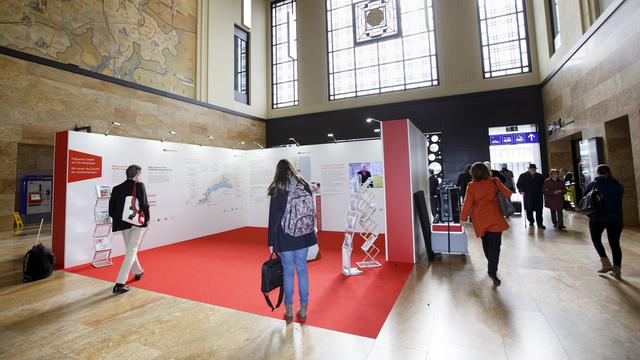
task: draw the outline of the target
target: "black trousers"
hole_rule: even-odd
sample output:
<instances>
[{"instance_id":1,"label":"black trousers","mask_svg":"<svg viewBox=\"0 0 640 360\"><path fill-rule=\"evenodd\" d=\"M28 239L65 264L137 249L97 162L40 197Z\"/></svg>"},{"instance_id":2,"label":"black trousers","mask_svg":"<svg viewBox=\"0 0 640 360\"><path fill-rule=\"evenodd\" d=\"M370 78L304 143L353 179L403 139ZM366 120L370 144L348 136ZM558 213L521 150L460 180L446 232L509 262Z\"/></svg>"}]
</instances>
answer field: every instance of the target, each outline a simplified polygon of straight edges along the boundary
<instances>
[{"instance_id":1,"label":"black trousers","mask_svg":"<svg viewBox=\"0 0 640 360\"><path fill-rule=\"evenodd\" d=\"M528 220L530 224L535 224L533 223L536 222L538 226L542 226L543 224L543 209L541 208L535 208L537 209L530 210L526 210L527 220ZM534 210L536 214L535 217L535 221L534 220Z\"/></svg>"},{"instance_id":2,"label":"black trousers","mask_svg":"<svg viewBox=\"0 0 640 360\"><path fill-rule=\"evenodd\" d=\"M620 245L620 238L623 227L623 224L619 223L602 223L593 221L589 221L589 226L591 238L595 248L601 258L608 257L602 242L602 234L606 228L607 236L612 253L613 259L613 264L617 266L621 266L622 257L622 253Z\"/></svg>"},{"instance_id":3,"label":"black trousers","mask_svg":"<svg viewBox=\"0 0 640 360\"><path fill-rule=\"evenodd\" d=\"M559 227L563 227L564 226L563 219L563 210L561 209L558 210L550 209L552 222L555 226Z\"/></svg>"},{"instance_id":4,"label":"black trousers","mask_svg":"<svg viewBox=\"0 0 640 360\"><path fill-rule=\"evenodd\" d=\"M430 205L433 218L434 217L439 214L439 209L440 201L439 196L431 196L430 199Z\"/></svg>"},{"instance_id":5,"label":"black trousers","mask_svg":"<svg viewBox=\"0 0 640 360\"><path fill-rule=\"evenodd\" d=\"M501 244L501 240L502 232L488 232L481 237L482 241L483 250L488 262L488 275L496 275L498 267L500 251Z\"/></svg>"}]
</instances>

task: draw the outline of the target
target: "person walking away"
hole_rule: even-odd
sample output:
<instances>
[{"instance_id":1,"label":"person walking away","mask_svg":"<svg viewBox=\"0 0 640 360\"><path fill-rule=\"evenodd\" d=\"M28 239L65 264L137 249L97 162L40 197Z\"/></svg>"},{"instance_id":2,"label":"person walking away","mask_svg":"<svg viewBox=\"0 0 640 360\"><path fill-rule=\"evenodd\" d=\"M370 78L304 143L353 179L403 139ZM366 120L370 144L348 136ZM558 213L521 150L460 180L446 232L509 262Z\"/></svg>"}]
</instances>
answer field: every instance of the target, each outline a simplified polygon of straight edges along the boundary
<instances>
[{"instance_id":1,"label":"person walking away","mask_svg":"<svg viewBox=\"0 0 640 360\"><path fill-rule=\"evenodd\" d=\"M438 190L439 182L434 174L434 170L430 169L428 170L429 176L429 186L430 204L432 215L435 218L439 213L440 204L439 203L439 195Z\"/></svg>"},{"instance_id":2,"label":"person walking away","mask_svg":"<svg viewBox=\"0 0 640 360\"><path fill-rule=\"evenodd\" d=\"M112 231L115 232L121 231L125 244L125 256L119 271L113 290L113 294L123 294L131 289L126 284L129 273L133 272L135 280L140 280L144 273L138 259L137 254L145 228L147 228L150 214L148 201L145 187L141 180L141 167L135 164L129 166L126 171L127 180L113 188L109 202L109 215L112 219ZM139 225L134 225L128 222L122 220L123 212L126 206L132 214L141 212L143 222ZM136 197L140 209L131 209L132 203L126 203L127 197Z\"/></svg>"},{"instance_id":3,"label":"person walking away","mask_svg":"<svg viewBox=\"0 0 640 360\"><path fill-rule=\"evenodd\" d=\"M487 166L491 173L491 176L497 178L504 184L506 183L506 179L499 171L491 169L491 164L488 160L483 163Z\"/></svg>"},{"instance_id":4,"label":"person walking away","mask_svg":"<svg viewBox=\"0 0 640 360\"><path fill-rule=\"evenodd\" d=\"M507 165L503 165L501 169L500 174L505 177L506 180L504 184L510 191L515 192L514 173L507 168Z\"/></svg>"},{"instance_id":5,"label":"person walking away","mask_svg":"<svg viewBox=\"0 0 640 360\"><path fill-rule=\"evenodd\" d=\"M612 271L615 277L620 280L621 276L622 253L620 243L620 238L623 228L623 221L622 200L624 192L624 188L622 184L613 177L609 165L602 164L597 167L595 180L586 187L585 195L595 189L602 193L604 200L603 206L598 210L588 215L590 235L595 248L600 257L601 261L602 267L598 272L603 274ZM602 233L606 230L609 243L612 252L613 262L613 267L612 267L602 242Z\"/></svg>"},{"instance_id":6,"label":"person walking away","mask_svg":"<svg viewBox=\"0 0 640 360\"><path fill-rule=\"evenodd\" d=\"M537 222L538 228L542 229L546 228L543 223L543 216L542 212L543 208L543 187L544 179L542 175L536 171L538 167L534 164L530 164L527 172L520 175L516 185L523 197L527 218L531 227ZM534 211L535 213L535 221L534 218Z\"/></svg>"},{"instance_id":7,"label":"person walking away","mask_svg":"<svg viewBox=\"0 0 640 360\"><path fill-rule=\"evenodd\" d=\"M501 244L502 232L507 230L509 226L501 212L496 191L500 191L507 199L511 197L512 193L497 178L491 177L490 169L485 164L478 162L471 167L472 182L468 185L466 194L461 212L461 221L466 220L471 216L473 219L473 226L476 236L482 239L482 244L485 256L488 262L488 275L492 279L494 286L499 286L501 282L497 275Z\"/></svg>"},{"instance_id":8,"label":"person walking away","mask_svg":"<svg viewBox=\"0 0 640 360\"><path fill-rule=\"evenodd\" d=\"M300 307L297 313L300 321L306 321L309 299L309 283L307 265L308 248L318 243L315 230L316 220L310 186L288 160L283 159L278 162L273 182L268 186L268 194L270 198L268 232L268 245L271 252L276 252L281 259L284 275L284 285L285 318L288 323L292 321L294 316L293 305L294 279L294 269L297 274L300 303ZM293 223L293 229L289 225Z\"/></svg>"},{"instance_id":9,"label":"person walking away","mask_svg":"<svg viewBox=\"0 0 640 360\"><path fill-rule=\"evenodd\" d=\"M560 178L558 169L552 169L550 172L550 177L545 180L543 184L544 202L546 207L550 209L552 222L554 227L560 230L565 229L563 219L564 195L567 191L564 181Z\"/></svg>"},{"instance_id":10,"label":"person walking away","mask_svg":"<svg viewBox=\"0 0 640 360\"><path fill-rule=\"evenodd\" d=\"M469 164L465 166L465 171L460 174L459 175L457 179L456 186L460 187L460 192L462 199L464 199L466 192L466 190L468 185L472 180L472 178L470 172L472 166L473 165Z\"/></svg>"}]
</instances>

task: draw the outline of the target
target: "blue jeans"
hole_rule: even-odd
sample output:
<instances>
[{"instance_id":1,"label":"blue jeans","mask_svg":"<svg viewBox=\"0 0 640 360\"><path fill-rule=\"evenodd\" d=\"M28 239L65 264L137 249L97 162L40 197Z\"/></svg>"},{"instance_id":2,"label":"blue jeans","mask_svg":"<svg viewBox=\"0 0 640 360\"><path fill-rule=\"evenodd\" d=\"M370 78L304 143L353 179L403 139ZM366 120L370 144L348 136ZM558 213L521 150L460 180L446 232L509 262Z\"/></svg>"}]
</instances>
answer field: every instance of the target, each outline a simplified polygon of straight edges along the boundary
<instances>
[{"instance_id":1,"label":"blue jeans","mask_svg":"<svg viewBox=\"0 0 640 360\"><path fill-rule=\"evenodd\" d=\"M298 278L298 284L300 300L300 304L308 304L309 280L308 281L307 260L308 248L303 248L298 250L281 252L279 253L282 263L284 275L284 302L286 306L293 305L294 279L294 263Z\"/></svg>"}]
</instances>

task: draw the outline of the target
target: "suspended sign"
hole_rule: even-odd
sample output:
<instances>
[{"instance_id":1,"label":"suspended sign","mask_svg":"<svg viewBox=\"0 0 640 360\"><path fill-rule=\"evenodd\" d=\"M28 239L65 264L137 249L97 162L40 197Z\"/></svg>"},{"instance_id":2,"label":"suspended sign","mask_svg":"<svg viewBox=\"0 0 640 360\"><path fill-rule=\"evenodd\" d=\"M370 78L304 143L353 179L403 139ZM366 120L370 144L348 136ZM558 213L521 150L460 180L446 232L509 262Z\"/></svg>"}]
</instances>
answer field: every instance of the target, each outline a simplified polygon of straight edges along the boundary
<instances>
[{"instance_id":1,"label":"suspended sign","mask_svg":"<svg viewBox=\"0 0 640 360\"><path fill-rule=\"evenodd\" d=\"M539 138L537 132L525 132L521 133L504 134L492 135L489 136L489 144L493 146L498 145L513 145L531 143L539 143Z\"/></svg>"}]
</instances>

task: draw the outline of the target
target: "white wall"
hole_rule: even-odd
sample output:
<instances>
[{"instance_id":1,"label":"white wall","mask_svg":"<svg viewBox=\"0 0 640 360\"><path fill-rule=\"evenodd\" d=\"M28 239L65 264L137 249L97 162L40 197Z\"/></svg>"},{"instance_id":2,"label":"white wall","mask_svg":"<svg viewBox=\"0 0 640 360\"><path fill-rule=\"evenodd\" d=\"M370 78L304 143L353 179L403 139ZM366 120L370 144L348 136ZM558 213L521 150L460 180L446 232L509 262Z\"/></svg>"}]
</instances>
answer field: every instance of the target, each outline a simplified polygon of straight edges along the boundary
<instances>
[{"instance_id":1,"label":"white wall","mask_svg":"<svg viewBox=\"0 0 640 360\"><path fill-rule=\"evenodd\" d=\"M151 207L151 222L141 248L146 249L191 239L244 226L245 222L245 193L244 158L237 156L243 152L226 149L131 138L74 132L69 132L69 149L102 157L102 178L67 183L65 267L88 263L93 256L94 208L96 204L96 185L117 185L126 179L124 169L131 164L139 164L143 169L143 177ZM200 203L208 187L220 182L223 174L234 187L213 192L208 201ZM116 233L112 242L115 256L123 254L124 250L121 234ZM154 171L148 167L158 167Z\"/></svg>"},{"instance_id":2,"label":"white wall","mask_svg":"<svg viewBox=\"0 0 640 360\"><path fill-rule=\"evenodd\" d=\"M277 162L281 159L287 159L294 162L310 161L310 178L306 179L310 182L319 182L322 208L322 231L345 231L347 212L349 201L349 184L348 171L350 163L373 162L382 162L382 143L378 140L357 142L315 145L295 147L254 150L248 152L248 185L247 226L267 227L268 221L268 214L269 200L266 195L266 189L272 180L274 175ZM384 233L384 188L374 188L375 201L378 208L374 218L377 222L379 231ZM309 160L300 160L307 157Z\"/></svg>"},{"instance_id":3,"label":"white wall","mask_svg":"<svg viewBox=\"0 0 640 360\"><path fill-rule=\"evenodd\" d=\"M266 92L270 85L270 75L266 72L270 65L267 49L270 42L270 12L269 2L264 0L252 0L252 9L251 13L252 23L250 29L242 26L242 0L198 0L198 7L197 73L198 79L196 93L199 100L259 117L266 118L270 101ZM238 25L248 31L250 35L249 72L249 105L234 101L234 25Z\"/></svg>"},{"instance_id":4,"label":"white wall","mask_svg":"<svg viewBox=\"0 0 640 360\"><path fill-rule=\"evenodd\" d=\"M409 146L411 181L412 195L419 191L424 191L428 212L430 212L429 199L430 195L429 191L428 172L428 166L426 150L426 139L424 135L412 122L408 120L408 125ZM414 258L416 262L426 251L423 235L414 199L412 197L413 210L414 250Z\"/></svg>"},{"instance_id":5,"label":"white wall","mask_svg":"<svg viewBox=\"0 0 640 360\"><path fill-rule=\"evenodd\" d=\"M350 163L382 162L382 149L380 140L246 151L104 135L70 131L68 149L101 157L102 161L102 174L97 178L67 183L65 241L65 268L90 262L94 253L93 237L96 223L94 212L97 200L96 185L116 186L126 179L125 170L131 163L142 166L142 180L146 187L151 209L150 224L140 249L153 248L247 226L267 227L269 200L266 195L267 187L273 178L276 163L283 158L289 159L300 167L311 182L320 182L322 205L322 231L344 231L349 197L349 185L348 168ZM378 230L384 233L384 189L374 188L378 210L374 216L379 225ZM121 233L115 233L112 239L113 257L125 253Z\"/></svg>"}]
</instances>

